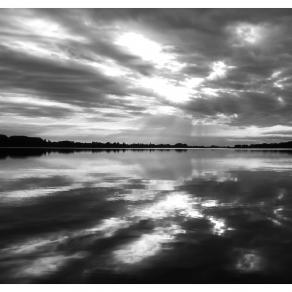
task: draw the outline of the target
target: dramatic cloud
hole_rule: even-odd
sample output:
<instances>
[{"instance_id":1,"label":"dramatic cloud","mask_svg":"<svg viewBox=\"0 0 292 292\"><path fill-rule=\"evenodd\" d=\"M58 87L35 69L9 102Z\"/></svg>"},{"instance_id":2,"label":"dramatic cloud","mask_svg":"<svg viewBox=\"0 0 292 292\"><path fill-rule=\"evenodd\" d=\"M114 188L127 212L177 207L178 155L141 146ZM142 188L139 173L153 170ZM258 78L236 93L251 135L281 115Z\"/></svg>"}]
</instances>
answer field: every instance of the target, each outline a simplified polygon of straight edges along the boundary
<instances>
[{"instance_id":1,"label":"dramatic cloud","mask_svg":"<svg viewBox=\"0 0 292 292\"><path fill-rule=\"evenodd\" d=\"M292 11L287 9L70 9L0 9L0 83L1 133L9 135L21 134L39 136L55 140L63 139L138 142L186 142L192 144L230 144L253 141L279 141L292 139L292 104L291 100L292 86L292 65L291 39Z\"/></svg>"}]
</instances>

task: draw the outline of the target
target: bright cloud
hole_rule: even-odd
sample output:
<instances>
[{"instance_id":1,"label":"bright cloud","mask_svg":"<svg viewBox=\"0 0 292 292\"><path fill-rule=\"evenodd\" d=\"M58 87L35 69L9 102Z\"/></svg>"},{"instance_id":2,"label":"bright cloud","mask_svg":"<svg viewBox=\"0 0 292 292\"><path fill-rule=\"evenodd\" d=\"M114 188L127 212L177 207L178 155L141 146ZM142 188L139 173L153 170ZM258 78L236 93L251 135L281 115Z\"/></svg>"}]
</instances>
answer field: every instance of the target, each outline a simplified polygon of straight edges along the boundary
<instances>
[{"instance_id":1,"label":"bright cloud","mask_svg":"<svg viewBox=\"0 0 292 292\"><path fill-rule=\"evenodd\" d=\"M211 68L211 72L207 78L207 79L212 80L220 79L221 78L225 77L229 69L231 69L234 67L226 65L223 61L217 61L213 63L212 62Z\"/></svg>"},{"instance_id":2,"label":"bright cloud","mask_svg":"<svg viewBox=\"0 0 292 292\"><path fill-rule=\"evenodd\" d=\"M115 42L118 45L125 48L131 53L142 58L143 60L152 62L159 68L164 68L168 69L172 71L178 71L185 66L181 63L175 60L175 56L167 51L169 48L149 39L142 35L137 33L129 32L123 34L119 36Z\"/></svg>"}]
</instances>

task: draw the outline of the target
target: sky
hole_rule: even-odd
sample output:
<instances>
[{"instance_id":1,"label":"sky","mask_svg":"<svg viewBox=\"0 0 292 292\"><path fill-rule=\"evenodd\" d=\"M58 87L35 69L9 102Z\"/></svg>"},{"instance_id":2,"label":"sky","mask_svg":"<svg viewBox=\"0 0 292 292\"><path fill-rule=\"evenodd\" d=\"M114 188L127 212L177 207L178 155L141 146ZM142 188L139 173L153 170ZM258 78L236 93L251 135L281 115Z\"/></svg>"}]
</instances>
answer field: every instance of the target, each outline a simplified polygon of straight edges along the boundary
<instances>
[{"instance_id":1,"label":"sky","mask_svg":"<svg viewBox=\"0 0 292 292\"><path fill-rule=\"evenodd\" d=\"M292 90L292 33L292 10L288 9L0 9L0 133L8 135L21 135L36 136L53 140L141 142L146 143L173 143L182 142L195 145L231 145L243 143L277 142L292 140L292 102L290 97Z\"/></svg>"}]
</instances>

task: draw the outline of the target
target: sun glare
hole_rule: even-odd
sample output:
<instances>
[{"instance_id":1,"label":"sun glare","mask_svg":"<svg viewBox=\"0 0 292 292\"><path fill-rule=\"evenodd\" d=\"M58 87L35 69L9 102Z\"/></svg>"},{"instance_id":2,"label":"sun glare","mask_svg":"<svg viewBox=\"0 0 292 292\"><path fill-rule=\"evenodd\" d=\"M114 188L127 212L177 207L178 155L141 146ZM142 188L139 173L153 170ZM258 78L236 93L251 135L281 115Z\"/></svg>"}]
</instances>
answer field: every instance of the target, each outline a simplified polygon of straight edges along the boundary
<instances>
[{"instance_id":1,"label":"sun glare","mask_svg":"<svg viewBox=\"0 0 292 292\"><path fill-rule=\"evenodd\" d=\"M161 68L165 68L173 71L177 71L181 70L184 64L179 62L175 60L175 56L170 53L165 51L166 47L154 41L149 39L138 33L128 32L129 33L122 34L115 42L116 45L123 47L130 53L137 56L146 61L154 63L157 67Z\"/></svg>"},{"instance_id":2,"label":"sun glare","mask_svg":"<svg viewBox=\"0 0 292 292\"><path fill-rule=\"evenodd\" d=\"M126 33L121 36L120 36L116 42L116 44L117 44L126 48L132 53L141 57L149 60L153 60L158 57L160 56L162 49L160 45L155 42L148 39L143 36L136 33Z\"/></svg>"}]
</instances>

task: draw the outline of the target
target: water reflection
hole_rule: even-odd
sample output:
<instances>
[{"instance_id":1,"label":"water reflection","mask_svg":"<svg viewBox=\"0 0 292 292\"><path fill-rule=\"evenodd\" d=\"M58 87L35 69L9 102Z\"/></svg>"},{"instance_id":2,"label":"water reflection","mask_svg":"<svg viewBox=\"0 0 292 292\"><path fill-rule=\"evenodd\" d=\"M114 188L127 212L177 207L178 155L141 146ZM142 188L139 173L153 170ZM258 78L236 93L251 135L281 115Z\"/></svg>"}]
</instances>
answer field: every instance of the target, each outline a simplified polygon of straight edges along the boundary
<instances>
[{"instance_id":1,"label":"water reflection","mask_svg":"<svg viewBox=\"0 0 292 292\"><path fill-rule=\"evenodd\" d=\"M151 234L144 234L138 239L115 251L114 252L114 256L117 261L127 264L132 264L140 262L146 258L153 256L160 252L164 243L172 242L177 234L185 233L185 231L178 225L173 224L167 227L156 227Z\"/></svg>"},{"instance_id":2,"label":"water reflection","mask_svg":"<svg viewBox=\"0 0 292 292\"><path fill-rule=\"evenodd\" d=\"M74 259L82 257L82 254L78 254L67 256L60 254L55 254L49 255L32 260L27 260L20 264L20 268L19 268L15 271L14 272L14 277L19 278L24 278L24 279L28 277L33 279L34 278L38 278L38 277L47 275L56 272L71 260Z\"/></svg>"},{"instance_id":3,"label":"water reflection","mask_svg":"<svg viewBox=\"0 0 292 292\"><path fill-rule=\"evenodd\" d=\"M292 188L292 157L289 152L206 150L172 151L143 151L103 152L93 153L84 151L68 154L54 152L39 156L28 156L24 159L7 157L0 163L0 231L3 236L0 245L0 281L9 283L36 282L96 282L145 282L219 282L250 281L245 275L253 275L252 281L290 280L285 267L292 262L291 249L292 202L289 195Z\"/></svg>"},{"instance_id":4,"label":"water reflection","mask_svg":"<svg viewBox=\"0 0 292 292\"><path fill-rule=\"evenodd\" d=\"M235 268L241 272L246 273L259 272L263 267L262 259L258 252L255 250L242 250L240 253L240 255L238 261Z\"/></svg>"}]
</instances>

